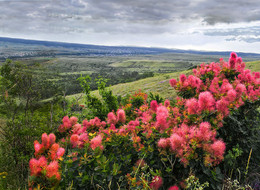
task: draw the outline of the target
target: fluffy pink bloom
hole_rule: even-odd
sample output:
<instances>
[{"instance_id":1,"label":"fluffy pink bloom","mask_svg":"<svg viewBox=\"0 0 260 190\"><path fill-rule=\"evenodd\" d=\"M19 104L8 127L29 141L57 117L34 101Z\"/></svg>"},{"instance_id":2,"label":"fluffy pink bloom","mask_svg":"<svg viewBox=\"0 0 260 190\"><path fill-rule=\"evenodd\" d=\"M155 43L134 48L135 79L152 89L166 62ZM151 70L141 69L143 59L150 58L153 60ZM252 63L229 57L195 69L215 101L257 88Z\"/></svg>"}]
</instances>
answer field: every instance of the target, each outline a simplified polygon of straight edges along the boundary
<instances>
[{"instance_id":1,"label":"fluffy pink bloom","mask_svg":"<svg viewBox=\"0 0 260 190\"><path fill-rule=\"evenodd\" d=\"M215 157L222 158L223 158L223 153L224 155L225 149L226 147L224 142L220 140L218 140L214 142L211 146L211 148Z\"/></svg>"},{"instance_id":2,"label":"fluffy pink bloom","mask_svg":"<svg viewBox=\"0 0 260 190\"><path fill-rule=\"evenodd\" d=\"M87 142L89 139L89 138L87 133L83 133L79 136L79 140L83 142Z\"/></svg>"},{"instance_id":3,"label":"fluffy pink bloom","mask_svg":"<svg viewBox=\"0 0 260 190\"><path fill-rule=\"evenodd\" d=\"M95 119L91 119L87 125L87 128L91 126L95 127L99 127L97 128L101 127L101 123L102 124L100 119L97 117L93 118Z\"/></svg>"},{"instance_id":4,"label":"fluffy pink bloom","mask_svg":"<svg viewBox=\"0 0 260 190\"><path fill-rule=\"evenodd\" d=\"M237 58L237 54L234 52L232 52L229 59L229 67L233 69L234 67L235 69L235 66Z\"/></svg>"},{"instance_id":5,"label":"fluffy pink bloom","mask_svg":"<svg viewBox=\"0 0 260 190\"><path fill-rule=\"evenodd\" d=\"M239 96L240 96L244 93L246 92L246 88L245 85L240 83L240 85L239 83L236 87L236 91Z\"/></svg>"},{"instance_id":6,"label":"fluffy pink bloom","mask_svg":"<svg viewBox=\"0 0 260 190\"><path fill-rule=\"evenodd\" d=\"M41 156L38 161L38 167L42 168L42 169L47 167L47 159L43 156Z\"/></svg>"},{"instance_id":7,"label":"fluffy pink bloom","mask_svg":"<svg viewBox=\"0 0 260 190\"><path fill-rule=\"evenodd\" d=\"M95 137L91 140L90 144L90 148L91 146L92 150L95 150L98 146L102 151L103 149L102 143L102 139L101 135L99 135Z\"/></svg>"},{"instance_id":8,"label":"fluffy pink bloom","mask_svg":"<svg viewBox=\"0 0 260 190\"><path fill-rule=\"evenodd\" d=\"M72 124L68 116L65 116L63 119L63 125L65 129L69 129L72 125Z\"/></svg>"},{"instance_id":9,"label":"fluffy pink bloom","mask_svg":"<svg viewBox=\"0 0 260 190\"><path fill-rule=\"evenodd\" d=\"M64 133L66 130L67 129L64 125L64 124L60 125L59 124L58 130L60 133Z\"/></svg>"},{"instance_id":10,"label":"fluffy pink bloom","mask_svg":"<svg viewBox=\"0 0 260 190\"><path fill-rule=\"evenodd\" d=\"M85 143L87 143L89 140L88 134L86 132L82 133L79 137L79 143L78 143L80 148L83 148Z\"/></svg>"},{"instance_id":11,"label":"fluffy pink bloom","mask_svg":"<svg viewBox=\"0 0 260 190\"><path fill-rule=\"evenodd\" d=\"M102 121L101 124L102 127L105 127L106 126L106 122L104 121Z\"/></svg>"},{"instance_id":12,"label":"fluffy pink bloom","mask_svg":"<svg viewBox=\"0 0 260 190\"><path fill-rule=\"evenodd\" d=\"M197 70L198 69L193 69L193 73L196 77L198 72Z\"/></svg>"},{"instance_id":13,"label":"fluffy pink bloom","mask_svg":"<svg viewBox=\"0 0 260 190\"><path fill-rule=\"evenodd\" d=\"M160 106L157 108L156 117L156 125L157 131L158 129L161 133L162 132L169 127L167 121L168 115L169 117L168 109L164 106Z\"/></svg>"},{"instance_id":14,"label":"fluffy pink bloom","mask_svg":"<svg viewBox=\"0 0 260 190\"><path fill-rule=\"evenodd\" d=\"M163 179L159 176L154 176L152 181L149 185L152 190L157 190L161 187L163 183Z\"/></svg>"},{"instance_id":15,"label":"fluffy pink bloom","mask_svg":"<svg viewBox=\"0 0 260 190\"><path fill-rule=\"evenodd\" d=\"M236 62L238 63L236 64L241 64L242 62L242 58L241 57L237 57Z\"/></svg>"},{"instance_id":16,"label":"fluffy pink bloom","mask_svg":"<svg viewBox=\"0 0 260 190\"><path fill-rule=\"evenodd\" d=\"M155 112L157 111L158 104L156 100L152 100L150 104L151 110Z\"/></svg>"},{"instance_id":17,"label":"fluffy pink bloom","mask_svg":"<svg viewBox=\"0 0 260 190\"><path fill-rule=\"evenodd\" d=\"M77 132L77 134L81 134L86 132L87 127L81 127Z\"/></svg>"},{"instance_id":18,"label":"fluffy pink bloom","mask_svg":"<svg viewBox=\"0 0 260 190\"><path fill-rule=\"evenodd\" d=\"M76 124L73 126L73 130L72 130L74 134L80 134L82 131L81 124Z\"/></svg>"},{"instance_id":19,"label":"fluffy pink bloom","mask_svg":"<svg viewBox=\"0 0 260 190\"><path fill-rule=\"evenodd\" d=\"M54 175L56 179L60 180L60 175L58 171L59 167L59 165L57 161L53 161L47 166L46 171L46 175L48 178L52 178Z\"/></svg>"},{"instance_id":20,"label":"fluffy pink bloom","mask_svg":"<svg viewBox=\"0 0 260 190\"><path fill-rule=\"evenodd\" d=\"M33 142L35 143L34 144L35 154L36 154L40 153L43 147L42 143L41 145L37 140Z\"/></svg>"},{"instance_id":21,"label":"fluffy pink bloom","mask_svg":"<svg viewBox=\"0 0 260 190\"><path fill-rule=\"evenodd\" d=\"M56 139L56 136L52 133L50 134L49 135L49 139L50 145L54 144Z\"/></svg>"},{"instance_id":22,"label":"fluffy pink bloom","mask_svg":"<svg viewBox=\"0 0 260 190\"><path fill-rule=\"evenodd\" d=\"M133 120L135 121L130 121L127 126L127 129L131 131L134 131L136 126L139 126L140 124L141 123L137 120Z\"/></svg>"},{"instance_id":23,"label":"fluffy pink bloom","mask_svg":"<svg viewBox=\"0 0 260 190\"><path fill-rule=\"evenodd\" d=\"M31 173L31 175L37 176L41 175L41 172L44 167L45 169L47 165L47 161L45 157L43 156L38 160L34 158L29 161L29 165Z\"/></svg>"},{"instance_id":24,"label":"fluffy pink bloom","mask_svg":"<svg viewBox=\"0 0 260 190\"><path fill-rule=\"evenodd\" d=\"M251 73L247 73L246 76L247 82L252 82L253 80L253 75L252 77Z\"/></svg>"},{"instance_id":25,"label":"fluffy pink bloom","mask_svg":"<svg viewBox=\"0 0 260 190\"><path fill-rule=\"evenodd\" d=\"M174 87L177 83L176 79L170 79L170 81L169 82L172 87Z\"/></svg>"},{"instance_id":26,"label":"fluffy pink bloom","mask_svg":"<svg viewBox=\"0 0 260 190\"><path fill-rule=\"evenodd\" d=\"M57 151L57 158L59 158L63 156L65 152L65 149L63 148L59 148Z\"/></svg>"},{"instance_id":27,"label":"fluffy pink bloom","mask_svg":"<svg viewBox=\"0 0 260 190\"><path fill-rule=\"evenodd\" d=\"M48 149L50 144L48 135L46 134L48 133L43 133L42 136L42 145L47 149Z\"/></svg>"},{"instance_id":28,"label":"fluffy pink bloom","mask_svg":"<svg viewBox=\"0 0 260 190\"><path fill-rule=\"evenodd\" d=\"M242 62L241 64L241 68L244 69L245 67L245 62Z\"/></svg>"},{"instance_id":29,"label":"fluffy pink bloom","mask_svg":"<svg viewBox=\"0 0 260 190\"><path fill-rule=\"evenodd\" d=\"M230 58L235 59L237 59L237 54L235 52L231 52L230 57Z\"/></svg>"},{"instance_id":30,"label":"fluffy pink bloom","mask_svg":"<svg viewBox=\"0 0 260 190\"><path fill-rule=\"evenodd\" d=\"M168 143L167 139L163 138L161 138L158 142L158 146L159 148L163 148L164 149L168 147Z\"/></svg>"},{"instance_id":31,"label":"fluffy pink bloom","mask_svg":"<svg viewBox=\"0 0 260 190\"><path fill-rule=\"evenodd\" d=\"M191 114L196 114L198 112L199 106L197 99L193 98L187 100L185 105L187 108L188 113Z\"/></svg>"},{"instance_id":32,"label":"fluffy pink bloom","mask_svg":"<svg viewBox=\"0 0 260 190\"><path fill-rule=\"evenodd\" d=\"M111 124L109 128L111 130L116 130L116 128L114 124Z\"/></svg>"},{"instance_id":33,"label":"fluffy pink bloom","mask_svg":"<svg viewBox=\"0 0 260 190\"><path fill-rule=\"evenodd\" d=\"M254 75L255 79L256 79L260 78L260 72L255 72Z\"/></svg>"},{"instance_id":34,"label":"fluffy pink bloom","mask_svg":"<svg viewBox=\"0 0 260 190\"><path fill-rule=\"evenodd\" d=\"M199 108L201 111L206 110L212 110L213 105L214 107L215 101L215 100L213 96L210 92L206 91L205 92L201 92L199 95L198 102Z\"/></svg>"},{"instance_id":35,"label":"fluffy pink bloom","mask_svg":"<svg viewBox=\"0 0 260 190\"><path fill-rule=\"evenodd\" d=\"M175 186L171 186L168 190L179 190L178 186L174 185Z\"/></svg>"},{"instance_id":36,"label":"fluffy pink bloom","mask_svg":"<svg viewBox=\"0 0 260 190\"><path fill-rule=\"evenodd\" d=\"M226 78L225 80L224 78L223 83L221 87L221 93L225 93L231 89L233 89L233 87Z\"/></svg>"},{"instance_id":37,"label":"fluffy pink bloom","mask_svg":"<svg viewBox=\"0 0 260 190\"><path fill-rule=\"evenodd\" d=\"M235 68L236 60L231 58L229 60L229 66L232 70L233 69Z\"/></svg>"},{"instance_id":38,"label":"fluffy pink bloom","mask_svg":"<svg viewBox=\"0 0 260 190\"><path fill-rule=\"evenodd\" d=\"M228 101L233 102L236 98L237 94L235 90L234 89L230 89L227 93L227 95Z\"/></svg>"},{"instance_id":39,"label":"fluffy pink bloom","mask_svg":"<svg viewBox=\"0 0 260 190\"><path fill-rule=\"evenodd\" d=\"M256 101L260 95L259 89L257 90L258 89L254 90L254 87L250 85L249 87L248 85L248 91L249 99L252 101Z\"/></svg>"},{"instance_id":40,"label":"fluffy pink bloom","mask_svg":"<svg viewBox=\"0 0 260 190\"><path fill-rule=\"evenodd\" d=\"M34 158L32 158L29 162L30 171L30 175L33 176L33 175L36 176L41 174L41 170L42 170L38 165L38 160Z\"/></svg>"},{"instance_id":41,"label":"fluffy pink bloom","mask_svg":"<svg viewBox=\"0 0 260 190\"><path fill-rule=\"evenodd\" d=\"M164 106L159 106L157 109L157 113L156 111L157 117L159 115L161 117L165 117L166 119L169 115L168 109Z\"/></svg>"},{"instance_id":42,"label":"fluffy pink bloom","mask_svg":"<svg viewBox=\"0 0 260 190\"><path fill-rule=\"evenodd\" d=\"M185 143L185 139L177 134L175 134L175 133L171 135L170 140L170 146L173 151L175 151L180 148L181 148L184 143Z\"/></svg>"},{"instance_id":43,"label":"fluffy pink bloom","mask_svg":"<svg viewBox=\"0 0 260 190\"><path fill-rule=\"evenodd\" d=\"M199 127L199 130L198 130L196 135L199 140L202 141L209 141L211 138L212 134L211 127L210 123L206 122L202 122Z\"/></svg>"},{"instance_id":44,"label":"fluffy pink bloom","mask_svg":"<svg viewBox=\"0 0 260 190\"><path fill-rule=\"evenodd\" d=\"M127 122L126 121L126 117L125 112L123 109L119 109L117 112L117 121L123 123Z\"/></svg>"},{"instance_id":45,"label":"fluffy pink bloom","mask_svg":"<svg viewBox=\"0 0 260 190\"><path fill-rule=\"evenodd\" d=\"M147 123L152 119L152 115L146 112L143 112L141 117L142 123Z\"/></svg>"},{"instance_id":46,"label":"fluffy pink bloom","mask_svg":"<svg viewBox=\"0 0 260 190\"><path fill-rule=\"evenodd\" d=\"M84 119L82 123L83 127L87 127L88 129L89 125L89 124L88 120L85 119L85 121Z\"/></svg>"},{"instance_id":47,"label":"fluffy pink bloom","mask_svg":"<svg viewBox=\"0 0 260 190\"><path fill-rule=\"evenodd\" d=\"M59 144L55 143L51 146L50 150L56 152L57 152L57 151L59 148Z\"/></svg>"},{"instance_id":48,"label":"fluffy pink bloom","mask_svg":"<svg viewBox=\"0 0 260 190\"><path fill-rule=\"evenodd\" d=\"M219 89L220 91L219 87L220 89L219 84L219 78L218 77L214 77L209 88L210 91L215 94L215 93L219 93Z\"/></svg>"},{"instance_id":49,"label":"fluffy pink bloom","mask_svg":"<svg viewBox=\"0 0 260 190\"><path fill-rule=\"evenodd\" d=\"M94 125L98 126L96 127L101 127L101 123L102 124L100 119L97 117L95 117L94 120Z\"/></svg>"},{"instance_id":50,"label":"fluffy pink bloom","mask_svg":"<svg viewBox=\"0 0 260 190\"><path fill-rule=\"evenodd\" d=\"M183 84L187 78L185 74L181 74L180 76L180 80Z\"/></svg>"},{"instance_id":51,"label":"fluffy pink bloom","mask_svg":"<svg viewBox=\"0 0 260 190\"><path fill-rule=\"evenodd\" d=\"M117 122L117 119L115 114L113 112L109 112L111 113L108 113L107 124L114 124L114 126Z\"/></svg>"},{"instance_id":52,"label":"fluffy pink bloom","mask_svg":"<svg viewBox=\"0 0 260 190\"><path fill-rule=\"evenodd\" d=\"M229 104L226 100L222 99L216 102L216 107L217 111L221 112L224 116L227 116L229 114L229 110L228 106Z\"/></svg>"},{"instance_id":53,"label":"fluffy pink bloom","mask_svg":"<svg viewBox=\"0 0 260 190\"><path fill-rule=\"evenodd\" d=\"M75 148L78 144L79 139L79 135L75 134L74 134L70 137L70 141L71 143L73 148Z\"/></svg>"},{"instance_id":54,"label":"fluffy pink bloom","mask_svg":"<svg viewBox=\"0 0 260 190\"><path fill-rule=\"evenodd\" d=\"M51 146L50 150L50 154L49 155L52 161L53 160L57 159L57 152L59 148L59 144L55 143Z\"/></svg>"},{"instance_id":55,"label":"fluffy pink bloom","mask_svg":"<svg viewBox=\"0 0 260 190\"><path fill-rule=\"evenodd\" d=\"M72 125L75 125L77 123L78 119L78 118L74 116L73 115L70 119Z\"/></svg>"},{"instance_id":56,"label":"fluffy pink bloom","mask_svg":"<svg viewBox=\"0 0 260 190\"><path fill-rule=\"evenodd\" d=\"M192 75L189 75L188 80L189 85L194 88L196 87L199 88L199 85L200 87L202 81L197 77Z\"/></svg>"},{"instance_id":57,"label":"fluffy pink bloom","mask_svg":"<svg viewBox=\"0 0 260 190\"><path fill-rule=\"evenodd\" d=\"M167 98L164 103L165 108L166 107L170 106L170 102Z\"/></svg>"}]
</instances>

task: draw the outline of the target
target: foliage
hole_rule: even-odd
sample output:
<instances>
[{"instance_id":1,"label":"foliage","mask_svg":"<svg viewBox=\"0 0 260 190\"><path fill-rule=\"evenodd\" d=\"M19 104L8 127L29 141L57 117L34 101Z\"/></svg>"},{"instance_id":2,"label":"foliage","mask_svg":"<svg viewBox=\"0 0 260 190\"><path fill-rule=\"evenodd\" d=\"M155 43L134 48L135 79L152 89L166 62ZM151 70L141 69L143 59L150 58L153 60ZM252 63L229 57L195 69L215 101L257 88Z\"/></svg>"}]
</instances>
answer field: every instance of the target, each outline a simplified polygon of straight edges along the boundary
<instances>
[{"instance_id":1,"label":"foliage","mask_svg":"<svg viewBox=\"0 0 260 190\"><path fill-rule=\"evenodd\" d=\"M93 115L98 117L101 119L105 119L105 118L108 113L109 112L114 110L114 111L118 109L118 104L117 97L112 94L112 91L106 88L106 82L108 81L102 78L99 78L96 83L97 83L99 92L102 98L102 100L90 94L90 89L91 91L90 85L91 77L87 75L84 77L82 76L79 78L78 79L82 88L83 88L83 92L86 94L86 102L85 102L88 108L92 111Z\"/></svg>"},{"instance_id":2,"label":"foliage","mask_svg":"<svg viewBox=\"0 0 260 190\"><path fill-rule=\"evenodd\" d=\"M198 190L203 190L204 188L209 186L209 183L207 182L203 183L205 184L200 184L199 179L194 176L195 175L191 175L184 181L186 182L186 186L185 189Z\"/></svg>"},{"instance_id":3,"label":"foliage","mask_svg":"<svg viewBox=\"0 0 260 190\"><path fill-rule=\"evenodd\" d=\"M61 102L62 100L57 96L58 90L54 83L52 86L48 79L46 82L46 75L37 75L33 74L34 66L30 67L24 65L16 62L15 63L10 60L7 60L0 69L1 77L1 105L1 114L4 119L4 123L1 127L0 132L1 132L0 149L0 164L1 172L7 172L6 181L9 181L5 188L17 188L25 185L25 180L28 175L28 162L33 153L33 142L36 137L36 139L44 132L56 131L58 122L61 118L61 114L64 115L62 111ZM55 96L52 101L44 103L41 99L51 96Z\"/></svg>"},{"instance_id":4,"label":"foliage","mask_svg":"<svg viewBox=\"0 0 260 190\"><path fill-rule=\"evenodd\" d=\"M259 126L256 122L249 126L244 126L239 139L233 133L233 123L228 121L231 117L237 123L236 114L243 114L247 122L254 117L248 109L244 112L243 106L249 106L253 111L257 108L260 95L260 72L251 73L250 70L245 70L245 63L232 52L228 63L221 59L219 63L204 64L193 70L194 74L189 76L182 74L179 80L171 79L170 83L179 93L182 97L178 97L173 106L167 99L163 104L153 100L148 104L146 94L140 91L129 97L127 104L121 108L110 112L103 118L96 117L92 119L79 122L78 118L65 116L58 129L63 138L59 142L59 146L63 146L66 151L60 163L61 180L55 184L56 188L65 189L69 187L79 189L87 186L90 189L177 189L186 187L185 180L190 177L192 172L199 180L190 188L221 189L225 174L235 166L229 163L233 160L247 160L246 170L250 173L252 169L249 164L249 159L244 157L244 153L249 150L244 150L246 143L254 150L255 142L250 142L251 138L256 139L258 134L254 132ZM41 179L45 174L40 172L39 176L32 173L33 178L30 182L31 187L45 187L46 181ZM106 104L100 103L97 109L102 110L107 108ZM82 77L82 85L88 91L88 84ZM226 164L229 168L223 168L223 159ZM41 170L44 171L46 166L42 166ZM239 141L245 137L245 142ZM225 158L225 151L229 153ZM208 181L209 187L205 188ZM104 83L100 82L101 88Z\"/></svg>"},{"instance_id":5,"label":"foliage","mask_svg":"<svg viewBox=\"0 0 260 190\"><path fill-rule=\"evenodd\" d=\"M239 181L238 180L234 180L232 181L229 177L226 181L225 179L224 185L225 189L230 190L253 190L253 188L249 185L240 185Z\"/></svg>"},{"instance_id":6,"label":"foliage","mask_svg":"<svg viewBox=\"0 0 260 190\"><path fill-rule=\"evenodd\" d=\"M163 103L164 102L164 98L159 95L160 94L155 94L150 92L148 96L148 103L149 103L153 100L154 100L158 103Z\"/></svg>"}]
</instances>

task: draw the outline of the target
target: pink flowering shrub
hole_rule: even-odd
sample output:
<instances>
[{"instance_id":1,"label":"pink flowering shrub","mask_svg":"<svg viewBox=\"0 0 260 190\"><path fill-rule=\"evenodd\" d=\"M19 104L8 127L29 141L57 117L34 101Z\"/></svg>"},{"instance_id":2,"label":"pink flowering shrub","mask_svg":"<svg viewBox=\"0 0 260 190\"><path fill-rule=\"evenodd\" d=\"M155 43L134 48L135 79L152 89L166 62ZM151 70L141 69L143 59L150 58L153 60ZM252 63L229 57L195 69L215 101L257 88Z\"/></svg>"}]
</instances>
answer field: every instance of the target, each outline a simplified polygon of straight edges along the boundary
<instances>
[{"instance_id":1,"label":"pink flowering shrub","mask_svg":"<svg viewBox=\"0 0 260 190\"><path fill-rule=\"evenodd\" d=\"M171 106L168 99L162 104L154 100L147 104L147 94L140 92L131 96L125 106L108 113L104 122L97 117L88 121L84 119L80 124L77 118L65 116L57 131L65 138L60 139L60 145L56 144L54 135L42 134L42 145L35 141L35 157L30 162L31 175L36 179L40 178L55 179L57 183L61 180L59 186L63 188L69 187L73 183L73 187L77 189L99 185L104 188L118 189L119 181L121 188L132 189L178 189L185 186L184 182L192 170L197 175L201 175L203 180L210 180L212 189L218 189L222 181L221 175L225 172L221 165L225 156L226 150L231 150L235 145L228 140L228 135L238 143L229 128L233 128L224 122L230 115L234 115L248 103L255 104L259 101L260 95L260 74L245 70L245 65L235 53L231 53L231 57L227 63L222 58L219 63L203 64L193 71L193 75L187 76L182 74L178 80L170 79L170 84L178 93L182 97L177 97L175 105ZM63 156L65 150L59 147L62 146L66 147L66 152ZM62 161L62 167L58 164ZM226 134L227 130L231 133Z\"/></svg>"},{"instance_id":2,"label":"pink flowering shrub","mask_svg":"<svg viewBox=\"0 0 260 190\"><path fill-rule=\"evenodd\" d=\"M56 187L61 179L61 171L59 162L62 158L65 152L65 148L60 147L60 145L56 143L55 144L56 136L52 133L48 135L45 133L43 134L42 135L42 142L41 144L37 141L34 142L35 156L35 158L33 158L29 161L30 173L30 178L29 187L37 187L39 183L42 183L42 181L46 181L45 187Z\"/></svg>"}]
</instances>

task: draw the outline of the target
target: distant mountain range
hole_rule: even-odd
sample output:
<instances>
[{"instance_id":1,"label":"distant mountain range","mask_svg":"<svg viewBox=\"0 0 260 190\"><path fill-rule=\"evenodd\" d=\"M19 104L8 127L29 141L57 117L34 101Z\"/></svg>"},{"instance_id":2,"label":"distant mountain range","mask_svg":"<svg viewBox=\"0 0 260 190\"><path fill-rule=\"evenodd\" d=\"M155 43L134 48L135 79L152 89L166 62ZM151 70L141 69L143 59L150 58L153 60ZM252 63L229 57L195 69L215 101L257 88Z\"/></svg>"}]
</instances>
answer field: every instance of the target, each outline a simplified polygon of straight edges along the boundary
<instances>
[{"instance_id":1,"label":"distant mountain range","mask_svg":"<svg viewBox=\"0 0 260 190\"><path fill-rule=\"evenodd\" d=\"M188 50L172 49L148 47L142 47L120 46L109 46L93 45L83 44L69 43L48 41L44 41L23 39L0 37L0 59L13 58L27 57L48 56L76 55L79 56L87 55L92 56L125 56L138 55L151 54L172 53L191 54L208 55L212 55L229 56L230 52L220 52L204 51ZM239 56L243 57L260 58L260 54L252 53L247 53L239 52Z\"/></svg>"}]
</instances>

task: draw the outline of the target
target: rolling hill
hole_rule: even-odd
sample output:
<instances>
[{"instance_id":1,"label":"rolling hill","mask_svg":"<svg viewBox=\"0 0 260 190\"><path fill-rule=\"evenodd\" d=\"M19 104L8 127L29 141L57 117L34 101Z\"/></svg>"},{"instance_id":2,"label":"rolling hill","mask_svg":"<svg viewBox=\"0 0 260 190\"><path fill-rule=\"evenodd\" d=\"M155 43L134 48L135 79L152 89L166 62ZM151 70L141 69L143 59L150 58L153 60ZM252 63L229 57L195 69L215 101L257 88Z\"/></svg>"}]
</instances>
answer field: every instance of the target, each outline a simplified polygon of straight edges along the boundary
<instances>
[{"instance_id":1,"label":"rolling hill","mask_svg":"<svg viewBox=\"0 0 260 190\"><path fill-rule=\"evenodd\" d=\"M163 97L171 100L175 98L176 97L176 93L174 89L169 85L169 80L173 78L177 79L181 73L188 75L192 73L191 69L186 71L182 71L171 73L163 74L159 74L156 76L132 82L121 84L119 84L109 87L115 95L119 95L123 96L136 92L140 89L144 92L148 93L151 92L157 94L158 94ZM252 71L256 72L260 72L260 61L253 61L255 62L250 62L246 63L246 67ZM69 99L76 98L77 98L83 95L84 94L80 93L74 95L68 96ZM92 91L93 95L99 96L97 89L96 91Z\"/></svg>"},{"instance_id":2,"label":"rolling hill","mask_svg":"<svg viewBox=\"0 0 260 190\"><path fill-rule=\"evenodd\" d=\"M200 55L209 55L228 56L231 52L221 52L203 51L189 50L173 49L150 47L143 47L121 46L109 46L97 45L83 44L69 43L49 41L45 41L25 39L10 38L4 37L0 37L0 59L13 58L47 56L66 56L73 55L80 56L84 55L93 56L108 56L145 55L149 55L167 53L195 54ZM244 58L260 58L260 54L250 53L246 53L240 52L239 54Z\"/></svg>"}]
</instances>

